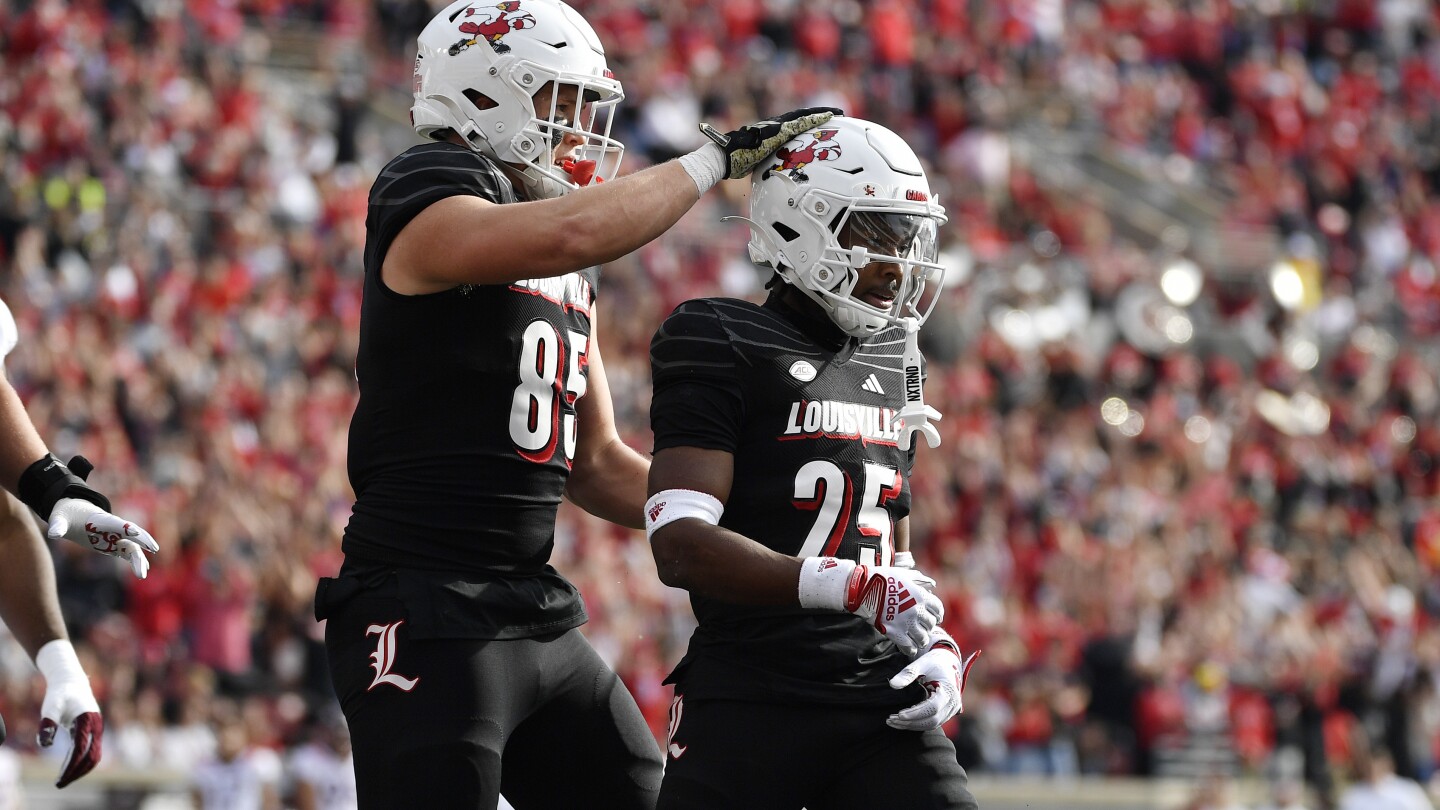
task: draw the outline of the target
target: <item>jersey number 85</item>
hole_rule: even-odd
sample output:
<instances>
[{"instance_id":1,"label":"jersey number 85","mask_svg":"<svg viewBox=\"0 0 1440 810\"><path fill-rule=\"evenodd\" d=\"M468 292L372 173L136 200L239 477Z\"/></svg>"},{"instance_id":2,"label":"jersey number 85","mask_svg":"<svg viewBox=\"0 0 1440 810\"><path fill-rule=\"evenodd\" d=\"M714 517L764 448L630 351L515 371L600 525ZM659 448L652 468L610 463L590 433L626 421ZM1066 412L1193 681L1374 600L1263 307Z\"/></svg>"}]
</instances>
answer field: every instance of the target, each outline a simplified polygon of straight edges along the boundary
<instances>
[{"instance_id":1,"label":"jersey number 85","mask_svg":"<svg viewBox=\"0 0 1440 810\"><path fill-rule=\"evenodd\" d=\"M557 328L546 320L534 320L523 332L518 367L520 381L513 394L509 423L510 435L521 457L537 463L548 463L553 456L558 436L563 436L562 454L567 463L573 460L576 447L577 429L574 405L587 391L585 370L587 365L588 335L574 330L567 330L568 341L563 341ZM561 412L562 397L568 407ZM567 359L564 349L568 342L569 354Z\"/></svg>"}]
</instances>

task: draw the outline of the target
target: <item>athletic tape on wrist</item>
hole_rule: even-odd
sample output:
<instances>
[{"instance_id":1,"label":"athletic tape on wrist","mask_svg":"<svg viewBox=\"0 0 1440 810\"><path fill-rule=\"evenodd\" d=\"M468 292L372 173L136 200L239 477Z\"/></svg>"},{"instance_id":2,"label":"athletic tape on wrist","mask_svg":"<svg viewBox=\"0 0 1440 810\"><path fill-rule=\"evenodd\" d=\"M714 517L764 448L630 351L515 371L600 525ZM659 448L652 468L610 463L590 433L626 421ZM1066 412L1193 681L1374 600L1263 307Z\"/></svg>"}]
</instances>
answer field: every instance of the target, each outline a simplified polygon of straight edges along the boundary
<instances>
[{"instance_id":1,"label":"athletic tape on wrist","mask_svg":"<svg viewBox=\"0 0 1440 810\"><path fill-rule=\"evenodd\" d=\"M47 683L66 682L74 680L88 680L70 641L63 639L55 639L42 646L35 656L35 664L44 677Z\"/></svg>"},{"instance_id":2,"label":"athletic tape on wrist","mask_svg":"<svg viewBox=\"0 0 1440 810\"><path fill-rule=\"evenodd\" d=\"M708 143L700 148L679 158L679 162L695 183L700 194L703 195L723 178L726 172L726 157L724 151L713 143Z\"/></svg>"},{"instance_id":3,"label":"athletic tape on wrist","mask_svg":"<svg viewBox=\"0 0 1440 810\"><path fill-rule=\"evenodd\" d=\"M809 557L801 560L802 565L798 582L798 596L801 607L837 610L845 610L849 581L857 566L856 562L829 557Z\"/></svg>"},{"instance_id":4,"label":"athletic tape on wrist","mask_svg":"<svg viewBox=\"0 0 1440 810\"><path fill-rule=\"evenodd\" d=\"M686 518L695 518L717 526L724 510L723 504L710 494L693 490L681 489L671 489L655 493L645 504L645 525L648 540L656 530L674 521Z\"/></svg>"},{"instance_id":5,"label":"athletic tape on wrist","mask_svg":"<svg viewBox=\"0 0 1440 810\"><path fill-rule=\"evenodd\" d=\"M916 567L913 553L909 551L897 551L894 555L893 566L899 568L913 569Z\"/></svg>"}]
</instances>

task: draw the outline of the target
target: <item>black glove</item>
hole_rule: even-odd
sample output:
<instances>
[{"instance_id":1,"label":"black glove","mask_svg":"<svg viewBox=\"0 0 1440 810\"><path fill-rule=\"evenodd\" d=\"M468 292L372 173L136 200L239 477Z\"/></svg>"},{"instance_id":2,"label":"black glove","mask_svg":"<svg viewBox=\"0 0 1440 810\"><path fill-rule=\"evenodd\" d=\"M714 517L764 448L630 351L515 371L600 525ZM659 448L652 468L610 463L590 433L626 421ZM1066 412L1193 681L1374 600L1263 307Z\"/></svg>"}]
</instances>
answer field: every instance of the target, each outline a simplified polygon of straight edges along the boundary
<instances>
[{"instance_id":1,"label":"black glove","mask_svg":"<svg viewBox=\"0 0 1440 810\"><path fill-rule=\"evenodd\" d=\"M822 125L837 115L843 115L843 110L831 107L813 107L794 110L769 119L747 125L723 135L708 124L700 124L700 130L725 152L726 170L725 179L738 179L749 176L757 165L768 158L784 144L804 132Z\"/></svg>"}]
</instances>

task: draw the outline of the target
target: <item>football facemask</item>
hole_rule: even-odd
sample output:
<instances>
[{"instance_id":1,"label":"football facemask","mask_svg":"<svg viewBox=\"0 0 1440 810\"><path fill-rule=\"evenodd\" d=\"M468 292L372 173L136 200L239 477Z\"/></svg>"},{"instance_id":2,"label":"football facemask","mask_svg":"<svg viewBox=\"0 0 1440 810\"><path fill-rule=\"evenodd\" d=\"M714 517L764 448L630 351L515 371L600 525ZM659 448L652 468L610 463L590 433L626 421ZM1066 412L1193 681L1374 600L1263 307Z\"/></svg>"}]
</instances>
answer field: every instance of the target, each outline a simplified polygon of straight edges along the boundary
<instances>
[{"instance_id":1,"label":"football facemask","mask_svg":"<svg viewBox=\"0 0 1440 810\"><path fill-rule=\"evenodd\" d=\"M897 135L877 124L849 117L839 117L789 142L752 175L750 252L753 260L774 267L783 279L817 302L844 333L863 337L910 319L922 324L933 307L936 296L924 297L928 286L933 293L944 283L944 270L938 263L938 226L946 221L944 210L932 197L920 160ZM852 296L863 269L875 261L900 265L900 280L895 301L884 310Z\"/></svg>"}]
</instances>

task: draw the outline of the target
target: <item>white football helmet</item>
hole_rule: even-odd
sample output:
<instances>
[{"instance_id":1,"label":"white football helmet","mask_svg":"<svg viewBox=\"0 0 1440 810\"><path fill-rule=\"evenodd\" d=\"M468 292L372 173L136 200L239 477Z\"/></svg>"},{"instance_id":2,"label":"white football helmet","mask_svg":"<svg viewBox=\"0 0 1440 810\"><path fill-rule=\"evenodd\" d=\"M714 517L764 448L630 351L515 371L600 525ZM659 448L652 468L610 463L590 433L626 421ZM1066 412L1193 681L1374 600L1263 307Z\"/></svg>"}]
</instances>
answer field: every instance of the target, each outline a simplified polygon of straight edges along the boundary
<instances>
[{"instance_id":1,"label":"white football helmet","mask_svg":"<svg viewBox=\"0 0 1440 810\"><path fill-rule=\"evenodd\" d=\"M857 118L839 116L787 143L752 174L750 206L751 238L749 248L752 260L774 268L783 279L817 302L848 335L863 337L909 319L923 324L935 302L921 303L926 284L943 285L945 271L938 263L937 227L947 221L944 210L932 196L923 167L914 152L898 135L881 125ZM900 264L903 273L896 299L886 310L851 297L861 269L876 260ZM841 244L847 236L853 247Z\"/></svg>"},{"instance_id":2,"label":"white football helmet","mask_svg":"<svg viewBox=\"0 0 1440 810\"><path fill-rule=\"evenodd\" d=\"M475 150L522 169L530 196L554 197L588 183L590 172L603 178L615 178L623 153L623 144L609 137L616 105L623 99L623 89L607 67L603 47L592 27L567 4L558 0L514 0L492 3L459 0L446 7L420 32L414 74L413 127L423 137L433 137L444 129L456 132ZM573 155L576 161L595 161L574 175L555 163L553 150L567 134L584 139ZM555 103L571 91L584 102L569 121ZM549 111L535 109L532 98L542 87L553 82L555 87Z\"/></svg>"}]
</instances>

